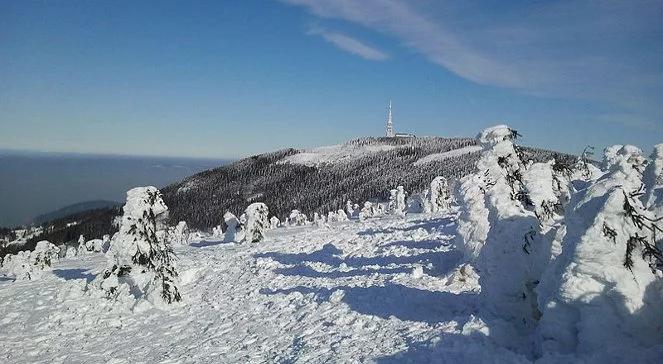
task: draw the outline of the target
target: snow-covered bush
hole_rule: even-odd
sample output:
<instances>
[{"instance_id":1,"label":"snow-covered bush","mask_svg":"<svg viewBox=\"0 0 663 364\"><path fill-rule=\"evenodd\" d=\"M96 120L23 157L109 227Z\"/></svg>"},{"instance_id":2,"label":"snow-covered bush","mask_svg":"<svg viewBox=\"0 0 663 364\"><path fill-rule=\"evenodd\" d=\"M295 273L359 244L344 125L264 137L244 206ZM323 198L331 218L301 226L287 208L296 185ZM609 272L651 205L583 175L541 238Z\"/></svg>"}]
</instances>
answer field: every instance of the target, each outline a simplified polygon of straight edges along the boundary
<instances>
[{"instance_id":1,"label":"snow-covered bush","mask_svg":"<svg viewBox=\"0 0 663 364\"><path fill-rule=\"evenodd\" d=\"M29 280L37 278L40 276L40 272L36 272L32 263L29 251L21 251L14 255L8 255L5 259L4 268L8 271L9 275L14 277L17 280Z\"/></svg>"},{"instance_id":2,"label":"snow-covered bush","mask_svg":"<svg viewBox=\"0 0 663 364\"><path fill-rule=\"evenodd\" d=\"M245 238L247 242L254 243L264 240L265 231L269 228L269 223L268 218L269 212L268 207L263 203L257 202L249 205L245 211L246 219L246 234Z\"/></svg>"},{"instance_id":3,"label":"snow-covered bush","mask_svg":"<svg viewBox=\"0 0 663 364\"><path fill-rule=\"evenodd\" d=\"M644 346L648 347L663 342L663 304L663 282L660 278L663 258L655 240L661 230L660 223L640 200L643 190L642 171L645 161L638 147L620 145L605 149L604 166L609 168L607 173L573 197L566 214L566 233L561 243L562 253L542 278L538 289L540 308L543 314L539 329L539 341L542 354L592 354L610 352L609 356L619 357ZM651 186L644 184L644 190Z\"/></svg>"},{"instance_id":4,"label":"snow-covered bush","mask_svg":"<svg viewBox=\"0 0 663 364\"><path fill-rule=\"evenodd\" d=\"M110 249L107 254L108 262L107 269L95 279L94 284L105 292L108 297L115 298L125 297L132 293L135 298L143 298L157 305L164 303L168 304L180 301L181 297L178 286L179 280L175 264L175 258L172 248L165 235L165 222L168 216L168 210L157 187L136 187L128 191L119 232L113 236Z\"/></svg>"},{"instance_id":5,"label":"snow-covered bush","mask_svg":"<svg viewBox=\"0 0 663 364\"><path fill-rule=\"evenodd\" d=\"M461 206L458 224L457 244L480 275L482 303L489 309L515 322L523 322L526 327L532 327L537 318L535 287L550 257L550 247L539 233L539 223L532 209L533 205L523 181L524 165L513 143L518 134L506 126L500 125L484 130L478 137L483 149L477 165L477 172L462 179L457 188L457 199Z\"/></svg>"},{"instance_id":6,"label":"snow-covered bush","mask_svg":"<svg viewBox=\"0 0 663 364\"><path fill-rule=\"evenodd\" d=\"M431 181L430 188L430 201L431 211L435 213L437 212L444 211L449 207L451 199L447 179L441 176L437 176Z\"/></svg>"},{"instance_id":7,"label":"snow-covered bush","mask_svg":"<svg viewBox=\"0 0 663 364\"><path fill-rule=\"evenodd\" d=\"M65 258L72 258L76 256L77 254L77 248L74 246L66 246L66 251Z\"/></svg>"},{"instance_id":8,"label":"snow-covered bush","mask_svg":"<svg viewBox=\"0 0 663 364\"><path fill-rule=\"evenodd\" d=\"M334 222L338 221L337 213L334 211L329 211L327 214L327 222L331 223Z\"/></svg>"},{"instance_id":9,"label":"snow-covered bush","mask_svg":"<svg viewBox=\"0 0 663 364\"><path fill-rule=\"evenodd\" d=\"M223 217L226 227L226 231L224 235L224 242L241 242L244 238L244 232L240 222L235 215L230 212L226 212Z\"/></svg>"},{"instance_id":10,"label":"snow-covered bush","mask_svg":"<svg viewBox=\"0 0 663 364\"><path fill-rule=\"evenodd\" d=\"M289 221L291 225L298 226L302 226L307 225L308 221L308 219L306 215L300 211L298 210L292 210L289 216Z\"/></svg>"},{"instance_id":11,"label":"snow-covered bush","mask_svg":"<svg viewBox=\"0 0 663 364\"><path fill-rule=\"evenodd\" d=\"M272 216L270 219L270 229L275 229L279 227L280 225L280 221L277 216Z\"/></svg>"},{"instance_id":12,"label":"snow-covered bush","mask_svg":"<svg viewBox=\"0 0 663 364\"><path fill-rule=\"evenodd\" d=\"M30 260L36 271L37 270L43 270L48 269L53 265L51 264L59 259L59 254L60 248L56 246L48 241L43 240L37 243L35 248L30 254Z\"/></svg>"}]
</instances>

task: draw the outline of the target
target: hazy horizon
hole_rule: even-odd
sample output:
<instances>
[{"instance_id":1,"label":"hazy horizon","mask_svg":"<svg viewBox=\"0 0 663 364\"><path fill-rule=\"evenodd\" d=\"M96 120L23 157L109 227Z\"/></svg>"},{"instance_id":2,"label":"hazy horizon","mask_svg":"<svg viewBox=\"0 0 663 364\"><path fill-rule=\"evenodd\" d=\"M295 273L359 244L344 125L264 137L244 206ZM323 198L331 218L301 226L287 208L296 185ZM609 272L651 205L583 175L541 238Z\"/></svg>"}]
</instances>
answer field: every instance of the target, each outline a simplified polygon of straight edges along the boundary
<instances>
[{"instance_id":1,"label":"hazy horizon","mask_svg":"<svg viewBox=\"0 0 663 364\"><path fill-rule=\"evenodd\" d=\"M68 153L9 152L0 150L0 199L3 203L0 212L0 226L12 226L26 224L38 215L51 212L73 204L95 200L124 201L126 191L132 187L150 185L161 187L203 170L216 167L230 162L224 159L205 159L133 156L85 155Z\"/></svg>"}]
</instances>

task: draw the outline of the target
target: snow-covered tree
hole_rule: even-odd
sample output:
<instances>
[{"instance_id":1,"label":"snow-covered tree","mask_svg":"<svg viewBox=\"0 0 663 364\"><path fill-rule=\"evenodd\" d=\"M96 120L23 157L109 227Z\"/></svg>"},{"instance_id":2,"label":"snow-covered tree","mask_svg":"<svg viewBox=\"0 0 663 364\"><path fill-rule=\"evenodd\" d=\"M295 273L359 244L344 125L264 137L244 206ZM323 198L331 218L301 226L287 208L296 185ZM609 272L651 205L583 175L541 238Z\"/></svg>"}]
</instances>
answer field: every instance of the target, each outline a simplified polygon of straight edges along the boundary
<instances>
[{"instance_id":1,"label":"snow-covered tree","mask_svg":"<svg viewBox=\"0 0 663 364\"><path fill-rule=\"evenodd\" d=\"M300 211L298 210L292 210L289 216L289 220L291 225L298 226L302 226L307 225L308 221L308 219L306 215Z\"/></svg>"},{"instance_id":2,"label":"snow-covered tree","mask_svg":"<svg viewBox=\"0 0 663 364\"><path fill-rule=\"evenodd\" d=\"M43 270L47 269L51 267L53 262L58 261L60 248L49 242L44 240L37 243L35 248L30 254L30 260L32 264L36 270Z\"/></svg>"},{"instance_id":3,"label":"snow-covered tree","mask_svg":"<svg viewBox=\"0 0 663 364\"><path fill-rule=\"evenodd\" d=\"M342 222L342 221L346 221L348 220L348 216L344 210L340 209L337 211L336 218L337 216L337 221Z\"/></svg>"},{"instance_id":4,"label":"snow-covered tree","mask_svg":"<svg viewBox=\"0 0 663 364\"><path fill-rule=\"evenodd\" d=\"M373 205L371 202L367 201L364 204L363 208L361 210L358 215L359 220L362 221L373 216Z\"/></svg>"},{"instance_id":5,"label":"snow-covered tree","mask_svg":"<svg viewBox=\"0 0 663 364\"><path fill-rule=\"evenodd\" d=\"M653 208L655 206L663 206L663 144L656 144L650 158L650 162L645 169L643 176L643 181L646 187L644 195L642 196L644 205L649 208ZM663 211L657 212L657 217L662 217Z\"/></svg>"},{"instance_id":6,"label":"snow-covered tree","mask_svg":"<svg viewBox=\"0 0 663 364\"><path fill-rule=\"evenodd\" d=\"M406 197L406 193L403 186L398 186L396 190L395 197L395 208L396 209L391 212L393 213L400 216L405 216L407 210Z\"/></svg>"},{"instance_id":7,"label":"snow-covered tree","mask_svg":"<svg viewBox=\"0 0 663 364\"><path fill-rule=\"evenodd\" d=\"M351 200L347 200L346 204L346 208L347 216L349 217L353 217L356 209L353 204Z\"/></svg>"},{"instance_id":8,"label":"snow-covered tree","mask_svg":"<svg viewBox=\"0 0 663 364\"><path fill-rule=\"evenodd\" d=\"M272 216L270 219L270 229L275 229L279 227L280 225L280 221L277 216Z\"/></svg>"},{"instance_id":9,"label":"snow-covered tree","mask_svg":"<svg viewBox=\"0 0 663 364\"><path fill-rule=\"evenodd\" d=\"M224 242L241 242L244 238L244 232L240 223L236 216L230 212L226 212L223 217L224 218L224 222L226 226L226 231L224 235Z\"/></svg>"},{"instance_id":10,"label":"snow-covered tree","mask_svg":"<svg viewBox=\"0 0 663 364\"><path fill-rule=\"evenodd\" d=\"M249 205L245 211L246 219L246 236L245 238L247 242L254 243L264 240L265 231L269 228L269 223L268 218L269 212L268 207L263 203L257 202Z\"/></svg>"},{"instance_id":11,"label":"snow-covered tree","mask_svg":"<svg viewBox=\"0 0 663 364\"><path fill-rule=\"evenodd\" d=\"M9 255L5 257L4 268L8 271L9 275L14 277L17 280L29 280L38 278L40 276L40 272L35 272L35 268L32 263L29 251L21 251L14 255Z\"/></svg>"},{"instance_id":12,"label":"snow-covered tree","mask_svg":"<svg viewBox=\"0 0 663 364\"><path fill-rule=\"evenodd\" d=\"M456 195L461 206L458 224L457 245L463 249L468 260L480 273L481 291L481 301L489 310L518 322L523 322L528 327L533 327L538 317L535 289L541 274L550 258L549 248L539 234L539 221L531 209L533 205L523 181L524 165L513 143L518 134L506 126L500 125L485 130L477 137L483 149L477 165L477 172L462 179L458 185Z\"/></svg>"},{"instance_id":13,"label":"snow-covered tree","mask_svg":"<svg viewBox=\"0 0 663 364\"><path fill-rule=\"evenodd\" d=\"M663 256L655 241L661 232L660 222L640 199L643 192L642 172L645 161L638 147L618 145L605 149L604 165L608 168L607 173L573 197L565 217L566 232L561 243L562 252L542 278L538 289L540 308L543 314L539 329L540 348L543 354L603 353L607 350L618 353L638 347L663 342L663 309L660 304L663 285L660 276L663 263ZM650 187L647 181L644 190Z\"/></svg>"},{"instance_id":14,"label":"snow-covered tree","mask_svg":"<svg viewBox=\"0 0 663 364\"><path fill-rule=\"evenodd\" d=\"M430 188L430 204L432 212L436 213L448 209L451 199L447 179L441 176L437 176L431 181Z\"/></svg>"},{"instance_id":15,"label":"snow-covered tree","mask_svg":"<svg viewBox=\"0 0 663 364\"><path fill-rule=\"evenodd\" d=\"M187 225L185 221L180 221L177 225L168 229L168 238L173 245L186 245L189 239L189 230Z\"/></svg>"},{"instance_id":16,"label":"snow-covered tree","mask_svg":"<svg viewBox=\"0 0 663 364\"><path fill-rule=\"evenodd\" d=\"M81 254L85 254L90 250L88 250L85 238L83 235L80 235L78 241L78 247L77 251L79 255Z\"/></svg>"},{"instance_id":17,"label":"snow-covered tree","mask_svg":"<svg viewBox=\"0 0 663 364\"><path fill-rule=\"evenodd\" d=\"M327 222L331 223L334 222L338 221L338 217L336 212L334 211L329 211L327 214Z\"/></svg>"},{"instance_id":18,"label":"snow-covered tree","mask_svg":"<svg viewBox=\"0 0 663 364\"><path fill-rule=\"evenodd\" d=\"M72 258L76 256L77 254L77 248L74 246L64 246L66 247L66 251L65 258Z\"/></svg>"},{"instance_id":19,"label":"snow-covered tree","mask_svg":"<svg viewBox=\"0 0 663 364\"><path fill-rule=\"evenodd\" d=\"M97 278L96 284L106 292L109 297L117 297L121 294L131 292L140 292L141 296L155 304L164 303L168 304L180 301L181 297L178 286L178 275L175 264L175 256L171 246L165 237L165 222L168 216L168 210L157 187L136 187L128 191L119 231L113 238L108 255L108 267L101 276Z\"/></svg>"}]
</instances>

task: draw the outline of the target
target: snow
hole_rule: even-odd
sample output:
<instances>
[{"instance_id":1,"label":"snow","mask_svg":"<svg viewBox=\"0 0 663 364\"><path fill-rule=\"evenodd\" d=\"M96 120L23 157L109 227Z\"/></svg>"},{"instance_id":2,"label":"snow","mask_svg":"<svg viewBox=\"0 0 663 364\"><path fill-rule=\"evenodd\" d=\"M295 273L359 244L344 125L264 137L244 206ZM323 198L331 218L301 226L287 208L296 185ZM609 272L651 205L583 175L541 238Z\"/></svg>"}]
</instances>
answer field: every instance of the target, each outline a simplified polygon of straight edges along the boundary
<instances>
[{"instance_id":1,"label":"snow","mask_svg":"<svg viewBox=\"0 0 663 364\"><path fill-rule=\"evenodd\" d=\"M302 151L296 154L285 157L277 163L286 163L299 164L314 167L324 164L347 163L361 158L371 154L393 150L398 148L397 146L385 145L367 145L345 144L338 144L340 145L325 146Z\"/></svg>"},{"instance_id":2,"label":"snow","mask_svg":"<svg viewBox=\"0 0 663 364\"><path fill-rule=\"evenodd\" d=\"M441 161L450 158L461 156L466 154L473 153L480 151L483 147L472 145L440 153L435 153L421 158L414 162L414 166L419 166L427 164L434 162Z\"/></svg>"},{"instance_id":3,"label":"snow","mask_svg":"<svg viewBox=\"0 0 663 364\"><path fill-rule=\"evenodd\" d=\"M663 257L658 250L663 203L660 199L663 149L659 144L648 162L638 147L619 145L605 149L603 170L580 162L570 167L550 162L525 162L514 143L518 133L503 124L480 132L481 153L476 172L455 183L454 201L447 197L446 181L434 180L430 190L408 198L402 186L392 191L391 210L382 203L347 203L346 210L313 215L313 224L296 209L282 225L277 219L268 220L268 206L254 202L239 219L229 212L223 217L228 229L223 239L219 228L212 234L197 231L188 233L184 222L168 229L161 227L168 210L154 187L129 191L120 232L111 241L128 237L133 223L143 216L156 215L155 235L170 233L174 246L171 277L183 301L163 306L152 300L129 300L135 288L113 298L98 294L98 282L119 288L123 274L100 279L121 260L131 264L126 253L108 262L121 246L113 245L107 255L97 252L75 255L72 248L59 255L49 242L41 241L35 251L5 257L0 282L0 362L179 362L242 363L344 362L539 363L659 363L663 355ZM336 161L347 160L330 149L320 148L319 155L305 162ZM140 249L141 241L125 240L121 251ZM435 213L423 206L443 196ZM245 236L258 244L239 244ZM146 193L157 197L147 202ZM167 242L160 249L172 249Z\"/></svg>"},{"instance_id":4,"label":"snow","mask_svg":"<svg viewBox=\"0 0 663 364\"><path fill-rule=\"evenodd\" d=\"M103 254L90 254L54 263L53 270L39 280L15 282L0 277L0 358L5 362L106 362L111 358L116 362L291 362L430 361L445 355L449 358L468 361L490 358L511 362L526 362L523 355L499 347L487 333L492 330L491 319L476 311L477 285L469 279L460 285L455 272L460 256L450 243L453 216L432 217L413 213L404 219L387 216L362 222L356 220L329 224L326 228L302 226L269 230L261 244L191 244L176 247L181 280L180 287L185 304L167 311L147 306L133 311L121 304L83 292L85 285L105 268Z\"/></svg>"}]
</instances>

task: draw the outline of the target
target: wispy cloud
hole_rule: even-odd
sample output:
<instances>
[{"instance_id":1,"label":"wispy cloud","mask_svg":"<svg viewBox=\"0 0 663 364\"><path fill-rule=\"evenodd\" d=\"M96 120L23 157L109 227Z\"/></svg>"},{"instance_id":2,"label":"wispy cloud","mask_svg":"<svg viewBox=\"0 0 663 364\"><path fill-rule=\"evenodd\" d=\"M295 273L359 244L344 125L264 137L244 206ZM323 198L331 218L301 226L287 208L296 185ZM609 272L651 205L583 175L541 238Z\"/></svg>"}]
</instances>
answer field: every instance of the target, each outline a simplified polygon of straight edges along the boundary
<instances>
[{"instance_id":1,"label":"wispy cloud","mask_svg":"<svg viewBox=\"0 0 663 364\"><path fill-rule=\"evenodd\" d=\"M325 40L340 49L368 60L377 61L383 61L389 58L389 55L378 49L365 44L362 42L354 38L341 33L329 31L321 28L313 28L307 32L307 34L320 36Z\"/></svg>"},{"instance_id":2,"label":"wispy cloud","mask_svg":"<svg viewBox=\"0 0 663 364\"><path fill-rule=\"evenodd\" d=\"M479 84L501 87L535 95L589 100L620 105L624 112L646 112L645 119L650 119L663 111L657 95L663 91L661 62L663 53L663 27L659 20L663 13L663 3L643 0L598 2L587 0L568 2L536 2L521 6L505 7L486 6L473 2L412 2L397 0L279 0L285 3L306 8L312 15L322 18L346 21L394 38L402 45L420 54L430 61L463 78ZM642 105L634 109L633 104Z\"/></svg>"}]
</instances>

